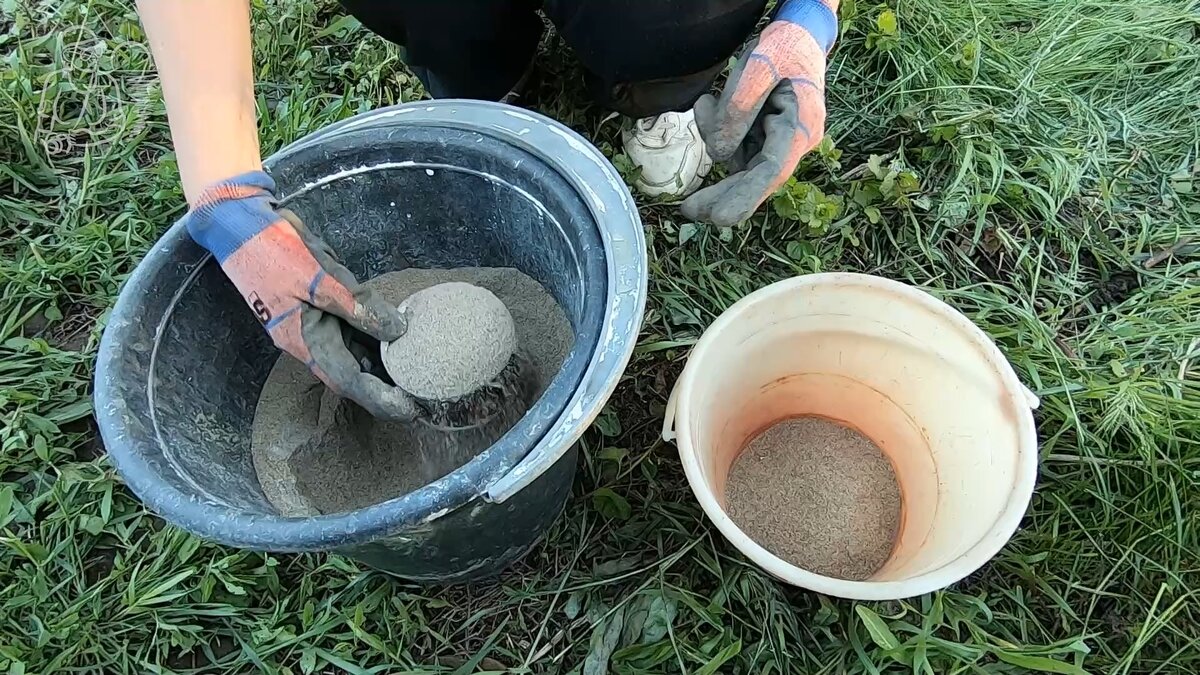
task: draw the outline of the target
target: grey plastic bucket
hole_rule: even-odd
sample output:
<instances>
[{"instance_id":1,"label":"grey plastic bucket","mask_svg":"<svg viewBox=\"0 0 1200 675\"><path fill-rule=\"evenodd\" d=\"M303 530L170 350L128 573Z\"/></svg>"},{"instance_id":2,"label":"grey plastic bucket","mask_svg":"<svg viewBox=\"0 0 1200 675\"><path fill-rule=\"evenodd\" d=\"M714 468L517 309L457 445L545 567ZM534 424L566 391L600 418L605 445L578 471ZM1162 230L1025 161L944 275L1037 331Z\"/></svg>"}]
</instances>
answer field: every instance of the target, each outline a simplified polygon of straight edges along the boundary
<instances>
[{"instance_id":1,"label":"grey plastic bucket","mask_svg":"<svg viewBox=\"0 0 1200 675\"><path fill-rule=\"evenodd\" d=\"M565 126L531 112L496 103L444 100L397 106L350 118L291 144L265 161L283 203L298 212L360 279L405 267L514 266L543 283L565 310L575 332L576 345L543 396L514 428L469 464L414 492L357 511L306 518L281 517L262 494L250 457L250 427L257 396L278 353L214 261L176 224L157 242L127 282L112 313L101 344L95 382L97 417L105 446L128 486L158 515L198 536L233 546L272 551L337 551L406 578L430 581L457 581L493 575L524 554L543 536L569 497L579 438L615 388L635 345L645 304L647 271L644 236L635 204L618 173L594 147Z\"/></svg>"}]
</instances>

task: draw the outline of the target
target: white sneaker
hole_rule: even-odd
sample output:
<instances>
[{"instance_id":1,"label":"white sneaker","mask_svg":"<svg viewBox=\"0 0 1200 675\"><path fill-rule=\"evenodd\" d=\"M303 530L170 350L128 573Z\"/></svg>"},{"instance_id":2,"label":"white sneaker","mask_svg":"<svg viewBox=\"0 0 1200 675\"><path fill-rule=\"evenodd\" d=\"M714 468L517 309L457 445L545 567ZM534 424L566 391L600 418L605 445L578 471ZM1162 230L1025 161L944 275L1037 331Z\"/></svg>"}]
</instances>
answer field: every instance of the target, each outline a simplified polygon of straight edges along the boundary
<instances>
[{"instance_id":1,"label":"white sneaker","mask_svg":"<svg viewBox=\"0 0 1200 675\"><path fill-rule=\"evenodd\" d=\"M689 110L685 112L667 112L655 117L636 120L632 128L623 132L622 136L625 152L634 165L641 167L641 175L634 183L634 187L644 194L652 197L666 195L684 197L697 190L712 167L712 161L707 152L694 118L694 113Z\"/></svg>"}]
</instances>

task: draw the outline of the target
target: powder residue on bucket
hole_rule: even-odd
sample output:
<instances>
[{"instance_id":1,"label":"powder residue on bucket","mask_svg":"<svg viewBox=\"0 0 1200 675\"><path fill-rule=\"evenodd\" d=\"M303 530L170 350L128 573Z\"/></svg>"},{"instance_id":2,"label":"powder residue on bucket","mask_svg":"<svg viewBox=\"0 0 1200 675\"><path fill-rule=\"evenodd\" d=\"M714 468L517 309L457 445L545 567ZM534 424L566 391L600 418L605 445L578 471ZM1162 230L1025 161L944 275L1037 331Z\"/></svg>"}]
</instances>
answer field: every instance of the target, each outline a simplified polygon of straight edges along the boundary
<instances>
[{"instance_id":1,"label":"powder residue on bucket","mask_svg":"<svg viewBox=\"0 0 1200 675\"><path fill-rule=\"evenodd\" d=\"M892 552L900 521L901 495L891 463L875 444L857 431L821 418L803 417L780 421L752 439L732 466L726 488L726 512L746 535L775 555L800 568L826 576L848 580L866 580L886 562Z\"/></svg>"},{"instance_id":2,"label":"powder residue on bucket","mask_svg":"<svg viewBox=\"0 0 1200 675\"><path fill-rule=\"evenodd\" d=\"M254 464L266 498L284 515L297 517L354 510L394 498L421 487L453 471L490 446L495 438L482 436L477 429L448 430L420 421L406 423L378 420L358 406L329 392L300 362L284 354L269 375L259 399L252 427L251 447ZM364 284L397 306L417 292L448 282L462 282L489 290L509 309L516 332L516 342L528 360L536 386L533 399L539 398L567 358L575 336L563 310L541 284L515 269L499 268L409 269L377 276Z\"/></svg>"}]
</instances>

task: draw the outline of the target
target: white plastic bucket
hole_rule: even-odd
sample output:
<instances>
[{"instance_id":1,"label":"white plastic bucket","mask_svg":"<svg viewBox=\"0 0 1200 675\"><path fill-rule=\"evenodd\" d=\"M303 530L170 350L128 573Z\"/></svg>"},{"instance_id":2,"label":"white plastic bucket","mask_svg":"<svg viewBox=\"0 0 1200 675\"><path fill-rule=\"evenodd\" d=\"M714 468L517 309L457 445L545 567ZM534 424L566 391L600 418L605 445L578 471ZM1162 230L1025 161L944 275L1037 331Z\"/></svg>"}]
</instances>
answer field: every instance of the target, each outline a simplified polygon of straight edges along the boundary
<instances>
[{"instance_id":1,"label":"white plastic bucket","mask_svg":"<svg viewBox=\"0 0 1200 675\"><path fill-rule=\"evenodd\" d=\"M686 476L703 509L725 537L757 565L787 583L833 596L866 600L900 599L936 590L957 582L989 561L1012 536L1028 506L1037 473L1037 442L1031 410L1039 405L993 342L961 313L919 289L878 277L842 273L808 275L779 282L747 296L721 315L698 341L672 393L663 427L664 440L676 440ZM724 509L726 480L733 461L755 435L780 420L799 416L821 416L854 428L874 441L892 462L902 494L901 524L890 558L870 579L852 582L820 575L787 563L751 540L729 517Z\"/></svg>"}]
</instances>

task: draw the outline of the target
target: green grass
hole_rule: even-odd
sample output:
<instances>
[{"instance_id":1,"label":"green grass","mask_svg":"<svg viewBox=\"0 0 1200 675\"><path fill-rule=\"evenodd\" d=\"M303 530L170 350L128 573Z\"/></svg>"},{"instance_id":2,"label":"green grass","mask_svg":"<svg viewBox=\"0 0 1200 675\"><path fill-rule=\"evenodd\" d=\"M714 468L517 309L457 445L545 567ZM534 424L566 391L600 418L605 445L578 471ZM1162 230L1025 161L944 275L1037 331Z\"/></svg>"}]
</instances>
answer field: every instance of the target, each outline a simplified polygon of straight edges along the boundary
<instances>
[{"instance_id":1,"label":"green grass","mask_svg":"<svg viewBox=\"0 0 1200 675\"><path fill-rule=\"evenodd\" d=\"M146 513L117 480L90 425L89 381L99 332L122 279L182 208L161 102L141 30L130 7L112 1L0 2L0 611L0 672L318 672L743 673L1195 673L1200 669L1200 227L1200 7L1191 0L896 0L890 8L844 0L844 34L831 65L830 136L835 144L805 161L794 184L742 229L714 230L682 222L671 204L645 204L642 212L651 244L651 298L637 354L601 422L587 435L573 499L546 542L495 584L427 589L401 583L336 556L251 554L198 541ZM692 341L726 306L772 280L815 270L867 271L919 284L964 311L993 337L1044 402L1037 416L1043 456L1037 493L1020 532L992 564L951 589L900 603L840 602L780 585L747 563L709 527L685 484L673 448L656 439L667 392ZM421 95L392 48L347 20L327 1L256 2L263 141L267 152L346 115ZM548 42L537 102L615 156L620 125L582 99L579 71L557 43Z\"/></svg>"}]
</instances>

